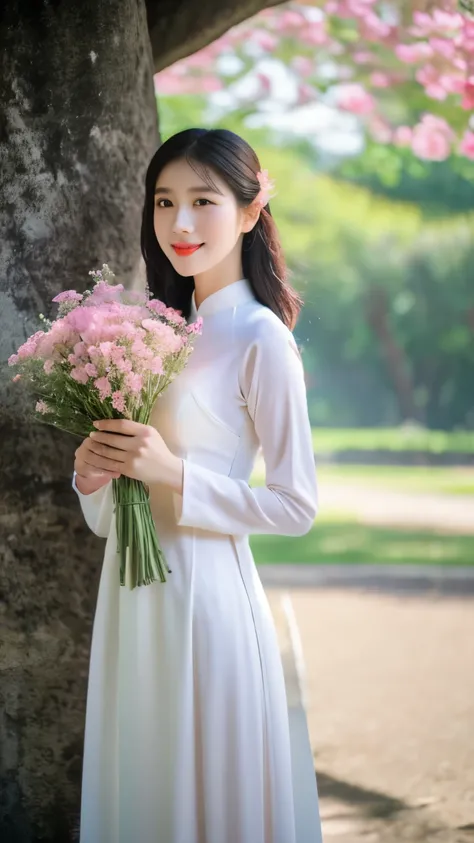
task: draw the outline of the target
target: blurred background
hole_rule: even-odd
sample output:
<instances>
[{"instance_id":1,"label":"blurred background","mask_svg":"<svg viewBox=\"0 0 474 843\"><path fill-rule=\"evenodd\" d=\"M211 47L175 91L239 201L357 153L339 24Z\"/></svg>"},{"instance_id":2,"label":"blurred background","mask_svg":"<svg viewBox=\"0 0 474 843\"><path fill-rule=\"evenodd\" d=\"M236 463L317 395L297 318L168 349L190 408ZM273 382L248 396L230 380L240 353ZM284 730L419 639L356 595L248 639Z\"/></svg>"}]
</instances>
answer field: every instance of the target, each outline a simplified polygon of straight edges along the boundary
<instances>
[{"instance_id":1,"label":"blurred background","mask_svg":"<svg viewBox=\"0 0 474 843\"><path fill-rule=\"evenodd\" d=\"M234 28L204 49L155 75L162 138L189 126L224 127L243 135L258 152L262 166L276 182L277 194L270 204L281 234L292 280L305 302L295 334L302 351L307 378L308 400L321 488L321 511L312 533L289 544L283 539L260 538L253 541L257 561L421 563L470 564L474 561L474 215L474 65L471 83L465 64L474 60L474 25L468 15L436 9L432 16L429 4L355 2L289 3L264 11Z\"/></svg>"},{"instance_id":2,"label":"blurred background","mask_svg":"<svg viewBox=\"0 0 474 843\"><path fill-rule=\"evenodd\" d=\"M320 512L311 532L302 538L252 537L252 546L264 583L275 583L265 572L278 565L295 573L285 580L305 664L308 719L320 790L325 840L471 840L474 832L474 613L467 597L473 592L474 526L474 24L469 4L386 3L367 0L290 3L266 10L236 27L204 49L155 75L162 137L191 126L224 127L243 135L258 153L278 192L270 204L281 234L292 281L305 301L295 334L303 355L321 500ZM331 566L339 572L331 587L311 589L311 574ZM372 590L344 588L355 583L359 566L373 565ZM278 626L283 592L267 587ZM263 464L257 464L252 482L264 482Z\"/></svg>"}]
</instances>

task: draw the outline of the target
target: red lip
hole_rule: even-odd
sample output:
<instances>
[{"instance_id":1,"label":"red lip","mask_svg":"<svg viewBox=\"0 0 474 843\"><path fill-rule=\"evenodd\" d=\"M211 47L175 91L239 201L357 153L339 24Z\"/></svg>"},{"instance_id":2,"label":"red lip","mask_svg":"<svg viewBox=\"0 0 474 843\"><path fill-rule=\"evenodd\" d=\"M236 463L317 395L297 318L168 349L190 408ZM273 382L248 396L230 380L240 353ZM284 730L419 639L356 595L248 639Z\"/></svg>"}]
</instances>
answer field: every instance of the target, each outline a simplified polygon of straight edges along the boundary
<instances>
[{"instance_id":1,"label":"red lip","mask_svg":"<svg viewBox=\"0 0 474 843\"><path fill-rule=\"evenodd\" d=\"M188 256L192 254L198 250L203 244L176 243L175 244L171 244L176 253L180 256Z\"/></svg>"}]
</instances>

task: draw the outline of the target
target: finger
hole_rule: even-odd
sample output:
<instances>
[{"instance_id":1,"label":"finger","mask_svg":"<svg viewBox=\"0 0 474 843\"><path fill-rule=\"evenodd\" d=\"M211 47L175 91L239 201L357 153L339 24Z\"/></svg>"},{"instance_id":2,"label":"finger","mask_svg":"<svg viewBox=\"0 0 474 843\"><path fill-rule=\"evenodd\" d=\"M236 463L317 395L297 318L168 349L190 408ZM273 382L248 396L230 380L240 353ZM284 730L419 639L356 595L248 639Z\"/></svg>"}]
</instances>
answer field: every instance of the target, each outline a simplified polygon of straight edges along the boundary
<instances>
[{"instance_id":1,"label":"finger","mask_svg":"<svg viewBox=\"0 0 474 843\"><path fill-rule=\"evenodd\" d=\"M123 464L127 458L127 450L115 448L103 443L91 440L87 450L91 453L107 459L117 461Z\"/></svg>"},{"instance_id":2,"label":"finger","mask_svg":"<svg viewBox=\"0 0 474 843\"><path fill-rule=\"evenodd\" d=\"M91 442L95 445L95 443L102 443L104 446L123 451L129 451L135 448L134 436L128 435L120 435L115 433L94 431L89 434L89 447Z\"/></svg>"},{"instance_id":3,"label":"finger","mask_svg":"<svg viewBox=\"0 0 474 843\"><path fill-rule=\"evenodd\" d=\"M98 430L123 434L132 436L140 433L146 425L127 419L101 419L103 420L94 421L93 424Z\"/></svg>"},{"instance_id":4,"label":"finger","mask_svg":"<svg viewBox=\"0 0 474 843\"><path fill-rule=\"evenodd\" d=\"M85 464L88 465L97 470L104 470L110 473L119 472L123 472L124 464L117 461L111 460L101 456L92 454L85 459Z\"/></svg>"}]
</instances>

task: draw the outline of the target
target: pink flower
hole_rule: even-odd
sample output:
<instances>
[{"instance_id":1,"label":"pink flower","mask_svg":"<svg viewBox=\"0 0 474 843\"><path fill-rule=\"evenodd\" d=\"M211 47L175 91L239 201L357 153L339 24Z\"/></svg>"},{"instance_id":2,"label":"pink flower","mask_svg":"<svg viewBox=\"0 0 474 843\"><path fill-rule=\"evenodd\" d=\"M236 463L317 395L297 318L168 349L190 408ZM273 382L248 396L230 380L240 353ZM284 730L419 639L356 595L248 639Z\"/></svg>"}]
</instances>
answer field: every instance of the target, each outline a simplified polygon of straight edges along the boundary
<instances>
[{"instance_id":1,"label":"pink flower","mask_svg":"<svg viewBox=\"0 0 474 843\"><path fill-rule=\"evenodd\" d=\"M126 412L126 402L123 393L119 390L112 392L112 406L118 411L122 413Z\"/></svg>"},{"instance_id":2,"label":"pink flower","mask_svg":"<svg viewBox=\"0 0 474 843\"><path fill-rule=\"evenodd\" d=\"M96 366L92 363L86 363L84 367L84 371L86 372L89 377L97 377L98 375L98 371Z\"/></svg>"},{"instance_id":3,"label":"pink flower","mask_svg":"<svg viewBox=\"0 0 474 843\"><path fill-rule=\"evenodd\" d=\"M79 383L85 384L89 381L89 376L83 367L76 367L71 370L70 376Z\"/></svg>"},{"instance_id":4,"label":"pink flower","mask_svg":"<svg viewBox=\"0 0 474 843\"><path fill-rule=\"evenodd\" d=\"M164 373L163 362L161 358L156 355L151 362L150 366L150 370L153 374L157 375L161 375Z\"/></svg>"},{"instance_id":5,"label":"pink flower","mask_svg":"<svg viewBox=\"0 0 474 843\"><path fill-rule=\"evenodd\" d=\"M372 73L370 77L370 83L373 87L380 88L386 88L390 86L390 77L385 73L378 71Z\"/></svg>"},{"instance_id":6,"label":"pink flower","mask_svg":"<svg viewBox=\"0 0 474 843\"><path fill-rule=\"evenodd\" d=\"M12 354L8 359L8 365L11 366L16 365L19 361L19 356L16 352L15 354Z\"/></svg>"},{"instance_id":7,"label":"pink flower","mask_svg":"<svg viewBox=\"0 0 474 843\"><path fill-rule=\"evenodd\" d=\"M202 331L203 321L203 317L198 317L194 323L190 323L186 328L186 332L189 334L200 334Z\"/></svg>"},{"instance_id":8,"label":"pink flower","mask_svg":"<svg viewBox=\"0 0 474 843\"><path fill-rule=\"evenodd\" d=\"M140 393L143 386L143 379L141 375L137 373L130 372L125 376L124 383L125 387L131 392L136 394Z\"/></svg>"},{"instance_id":9,"label":"pink flower","mask_svg":"<svg viewBox=\"0 0 474 843\"><path fill-rule=\"evenodd\" d=\"M447 92L444 86L440 82L440 72L432 65L429 64L424 67L419 69L416 74L416 78L419 83L424 86L426 92L432 99L443 100L447 97Z\"/></svg>"},{"instance_id":10,"label":"pink flower","mask_svg":"<svg viewBox=\"0 0 474 843\"><path fill-rule=\"evenodd\" d=\"M337 105L342 109L357 115L365 115L369 114L374 110L375 102L372 96L359 84L342 85L337 98Z\"/></svg>"},{"instance_id":11,"label":"pink flower","mask_svg":"<svg viewBox=\"0 0 474 843\"><path fill-rule=\"evenodd\" d=\"M52 302L57 303L61 303L67 301L80 301L84 298L83 295L78 293L74 290L69 290L62 292L52 299Z\"/></svg>"},{"instance_id":12,"label":"pink flower","mask_svg":"<svg viewBox=\"0 0 474 843\"><path fill-rule=\"evenodd\" d=\"M41 400L36 403L35 408L36 411L42 414L44 414L50 411L49 407L48 406L44 401Z\"/></svg>"},{"instance_id":13,"label":"pink flower","mask_svg":"<svg viewBox=\"0 0 474 843\"><path fill-rule=\"evenodd\" d=\"M303 56L295 56L292 61L291 64L297 74L303 77L307 77L311 75L314 71L314 62L311 58Z\"/></svg>"},{"instance_id":14,"label":"pink flower","mask_svg":"<svg viewBox=\"0 0 474 843\"><path fill-rule=\"evenodd\" d=\"M17 374L12 378L12 382L16 382L22 378L22 376L21 374Z\"/></svg>"},{"instance_id":15,"label":"pink flower","mask_svg":"<svg viewBox=\"0 0 474 843\"><path fill-rule=\"evenodd\" d=\"M411 127L405 126L400 126L395 129L393 140L396 146L411 146L412 136L413 133Z\"/></svg>"},{"instance_id":16,"label":"pink flower","mask_svg":"<svg viewBox=\"0 0 474 843\"><path fill-rule=\"evenodd\" d=\"M445 160L449 157L451 150L451 144L453 137L453 132L447 123L441 118L428 114L423 116L422 121L414 127L412 141L412 149L415 155L420 158L426 160L441 161Z\"/></svg>"},{"instance_id":17,"label":"pink flower","mask_svg":"<svg viewBox=\"0 0 474 843\"><path fill-rule=\"evenodd\" d=\"M474 110L474 77L470 77L465 83L464 86L463 95L461 105L463 109L470 110Z\"/></svg>"},{"instance_id":18,"label":"pink flower","mask_svg":"<svg viewBox=\"0 0 474 843\"><path fill-rule=\"evenodd\" d=\"M46 374L51 374L55 367L55 361L51 359L47 359L44 364L43 366L43 370L44 370Z\"/></svg>"},{"instance_id":19,"label":"pink flower","mask_svg":"<svg viewBox=\"0 0 474 843\"><path fill-rule=\"evenodd\" d=\"M100 397L102 401L111 395L111 385L107 377L102 377L94 381L94 386L98 389L100 393Z\"/></svg>"},{"instance_id":20,"label":"pink flower","mask_svg":"<svg viewBox=\"0 0 474 843\"><path fill-rule=\"evenodd\" d=\"M274 194L274 182L269 177L268 170L260 170L256 175L258 181L260 185L260 190L254 202L263 208L268 204L269 200Z\"/></svg>"},{"instance_id":21,"label":"pink flower","mask_svg":"<svg viewBox=\"0 0 474 843\"><path fill-rule=\"evenodd\" d=\"M412 64L431 58L433 54L433 49L428 42L424 41L408 45L406 44L397 44L394 49L395 54L400 61L407 64Z\"/></svg>"},{"instance_id":22,"label":"pink flower","mask_svg":"<svg viewBox=\"0 0 474 843\"><path fill-rule=\"evenodd\" d=\"M470 131L466 131L462 139L460 144L459 151L466 157L472 160L474 159L474 132Z\"/></svg>"}]
</instances>

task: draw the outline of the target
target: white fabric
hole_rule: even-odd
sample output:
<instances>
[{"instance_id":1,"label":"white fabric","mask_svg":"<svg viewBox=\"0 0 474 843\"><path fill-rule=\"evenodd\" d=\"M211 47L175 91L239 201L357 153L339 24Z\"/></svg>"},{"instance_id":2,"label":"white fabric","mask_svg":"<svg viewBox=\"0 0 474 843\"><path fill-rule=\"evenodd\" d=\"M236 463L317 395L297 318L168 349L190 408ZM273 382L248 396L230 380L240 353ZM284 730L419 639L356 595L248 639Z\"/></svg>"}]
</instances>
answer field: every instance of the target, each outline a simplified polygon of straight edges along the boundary
<instances>
[{"instance_id":1,"label":"white fabric","mask_svg":"<svg viewBox=\"0 0 474 843\"><path fill-rule=\"evenodd\" d=\"M316 479L302 365L291 333L271 311L256 301L245 278L207 297L197 312L205 321L188 366L156 403L150 421L184 464L183 496L162 485L150 486L150 499L155 524L171 570L167 581L131 590L120 586L111 483L89 496L77 492L88 526L107 540L93 630L86 718L80 843L296 843L293 786L290 745L287 703L282 666L272 615L247 541L250 533L300 535L310 530L316 511ZM266 487L251 489L248 482L260 442L266 463ZM316 783L312 776L313 807L305 824L311 823L315 843L321 839Z\"/></svg>"}]
</instances>

